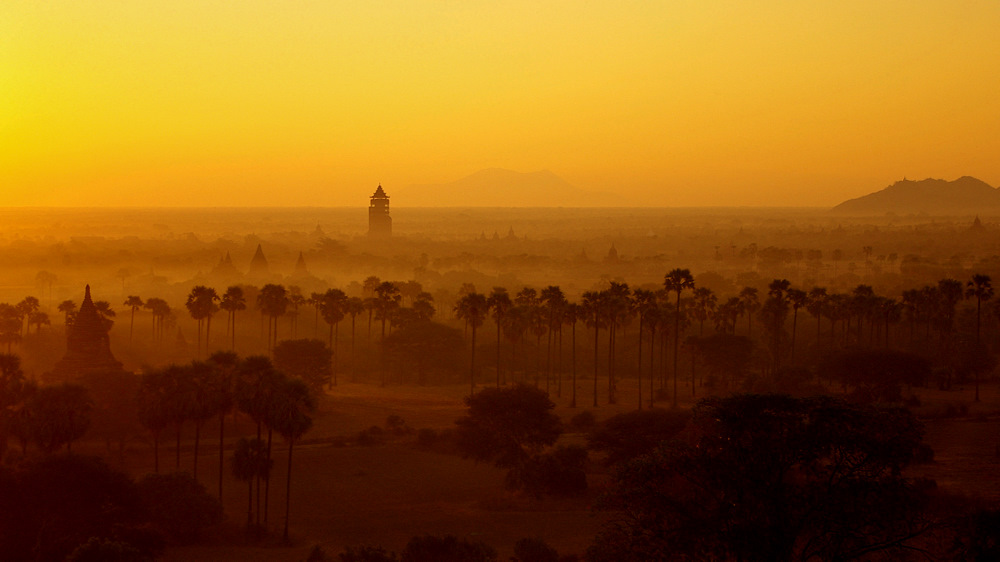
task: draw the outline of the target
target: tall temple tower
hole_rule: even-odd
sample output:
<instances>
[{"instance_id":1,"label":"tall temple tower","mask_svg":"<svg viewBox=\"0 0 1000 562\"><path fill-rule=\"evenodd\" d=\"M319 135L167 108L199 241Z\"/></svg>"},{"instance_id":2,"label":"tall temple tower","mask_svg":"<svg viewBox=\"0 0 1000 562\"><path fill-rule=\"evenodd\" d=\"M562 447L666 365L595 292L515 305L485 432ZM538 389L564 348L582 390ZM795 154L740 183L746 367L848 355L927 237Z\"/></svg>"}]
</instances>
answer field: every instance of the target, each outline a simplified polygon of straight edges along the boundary
<instances>
[{"instance_id":1,"label":"tall temple tower","mask_svg":"<svg viewBox=\"0 0 1000 562\"><path fill-rule=\"evenodd\" d=\"M387 238L391 236L392 230L392 220L389 214L389 197L384 191L381 185L378 186L374 194L370 197L369 216L369 229L368 233L369 237Z\"/></svg>"}]
</instances>

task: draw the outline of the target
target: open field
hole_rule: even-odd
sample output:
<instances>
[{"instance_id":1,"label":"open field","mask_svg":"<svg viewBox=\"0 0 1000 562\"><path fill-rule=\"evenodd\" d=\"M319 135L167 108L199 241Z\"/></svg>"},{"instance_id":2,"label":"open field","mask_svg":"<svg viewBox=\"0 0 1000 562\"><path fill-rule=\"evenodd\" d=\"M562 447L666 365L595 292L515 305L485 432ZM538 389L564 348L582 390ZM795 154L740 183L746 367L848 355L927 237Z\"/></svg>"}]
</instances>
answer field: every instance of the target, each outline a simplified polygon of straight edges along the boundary
<instances>
[{"instance_id":1,"label":"open field","mask_svg":"<svg viewBox=\"0 0 1000 562\"><path fill-rule=\"evenodd\" d=\"M293 547L280 546L276 539L248 545L241 529L246 517L247 487L226 475L224 500L228 523L208 544L169 550L164 560L303 560L313 545L321 545L328 554L340 553L346 545L373 544L399 551L415 534L451 535L482 541L495 547L503 560L511 555L514 542L521 537L541 537L562 553L582 553L609 515L590 508L608 477L596 462L588 476L592 488L586 497L570 500L539 500L503 491L501 470L450 454L421 450L414 435L388 436L384 444L361 446L353 443L359 431L374 425L384 426L387 415L398 415L412 428L448 429L464 412L465 385L416 387L343 384L326 393L314 427L294 452L291 513ZM990 501L1000 501L1000 456L1000 393L994 385L983 386L983 402L973 403L971 389L914 389L922 404L916 410L926 417L926 439L935 452L935 462L914 468L913 474L934 478L942 489ZM279 534L284 521L286 446L276 436L274 472L270 494L269 526ZM619 381L619 405L604 405L605 380L599 384L602 405L592 410L598 420L635 408L635 380ZM217 484L218 458L217 439L203 436L198 477L213 494ZM125 460L128 470L137 476L152 469L152 457L146 445L136 443L130 448ZM585 407L568 408L569 384L564 382L562 398L552 397L564 422ZM249 435L254 429L244 420L234 428L228 419L227 443L230 447L239 435ZM169 440L161 446L161 470L173 468L174 447ZM579 404L590 404L593 379L578 381ZM181 457L181 469L190 469L192 442L186 432ZM691 407L690 387L682 388L682 407ZM582 442L583 434L565 433L562 442ZM208 424L204 433L214 437L218 425ZM949 407L959 415L947 414Z\"/></svg>"}]
</instances>

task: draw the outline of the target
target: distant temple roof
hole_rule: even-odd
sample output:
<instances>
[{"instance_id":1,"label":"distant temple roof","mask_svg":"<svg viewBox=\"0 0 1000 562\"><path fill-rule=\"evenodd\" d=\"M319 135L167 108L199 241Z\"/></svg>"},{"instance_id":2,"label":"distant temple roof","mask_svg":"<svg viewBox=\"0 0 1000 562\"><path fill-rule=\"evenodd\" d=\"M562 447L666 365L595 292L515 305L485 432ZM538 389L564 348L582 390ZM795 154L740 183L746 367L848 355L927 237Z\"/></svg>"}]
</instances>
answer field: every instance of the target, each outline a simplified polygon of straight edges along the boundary
<instances>
[{"instance_id":1,"label":"distant temple roof","mask_svg":"<svg viewBox=\"0 0 1000 562\"><path fill-rule=\"evenodd\" d=\"M268 263L265 257L260 244L258 244L255 254L250 262L249 275L254 276L265 275L269 273L269 268Z\"/></svg>"},{"instance_id":2,"label":"distant temple roof","mask_svg":"<svg viewBox=\"0 0 1000 562\"><path fill-rule=\"evenodd\" d=\"M304 259L303 253L300 251L295 267L295 273L308 273L307 265Z\"/></svg>"},{"instance_id":3,"label":"distant temple roof","mask_svg":"<svg viewBox=\"0 0 1000 562\"><path fill-rule=\"evenodd\" d=\"M379 184L375 192L371 197L374 198L388 198L388 196L385 192L380 184Z\"/></svg>"}]
</instances>

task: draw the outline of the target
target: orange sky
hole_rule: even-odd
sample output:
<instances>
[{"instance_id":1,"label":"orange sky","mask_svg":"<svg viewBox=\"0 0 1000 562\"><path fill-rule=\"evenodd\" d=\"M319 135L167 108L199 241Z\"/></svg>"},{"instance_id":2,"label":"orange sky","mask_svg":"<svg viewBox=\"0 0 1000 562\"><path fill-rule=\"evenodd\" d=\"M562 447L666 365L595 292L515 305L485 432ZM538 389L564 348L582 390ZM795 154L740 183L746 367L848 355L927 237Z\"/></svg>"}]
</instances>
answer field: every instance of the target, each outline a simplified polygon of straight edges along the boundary
<instances>
[{"instance_id":1,"label":"orange sky","mask_svg":"<svg viewBox=\"0 0 1000 562\"><path fill-rule=\"evenodd\" d=\"M663 205L828 205L878 189L901 178L976 176L996 187L1000 176L1000 2L953 0L730 1L379 1L241 1L175 0L159 2L6 0L0 4L0 205L364 205L376 182L391 187L451 181L484 168L548 169L581 188L623 194L623 203Z\"/></svg>"}]
</instances>

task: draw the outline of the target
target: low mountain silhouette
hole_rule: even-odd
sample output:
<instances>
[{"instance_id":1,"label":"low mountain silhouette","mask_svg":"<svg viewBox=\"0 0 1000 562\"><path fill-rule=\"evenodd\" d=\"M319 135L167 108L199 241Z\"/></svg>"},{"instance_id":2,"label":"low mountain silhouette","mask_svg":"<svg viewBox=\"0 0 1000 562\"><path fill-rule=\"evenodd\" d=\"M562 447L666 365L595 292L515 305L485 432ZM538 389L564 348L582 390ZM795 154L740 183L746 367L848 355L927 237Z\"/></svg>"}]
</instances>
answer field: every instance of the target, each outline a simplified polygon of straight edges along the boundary
<instances>
[{"instance_id":1,"label":"low mountain silhouette","mask_svg":"<svg viewBox=\"0 0 1000 562\"><path fill-rule=\"evenodd\" d=\"M621 206L620 198L607 193L587 191L574 186L548 170L524 173L504 169L494 168L479 171L459 180L442 184L412 185L396 189L392 194L399 205L442 207L572 207Z\"/></svg>"},{"instance_id":2,"label":"low mountain silhouette","mask_svg":"<svg viewBox=\"0 0 1000 562\"><path fill-rule=\"evenodd\" d=\"M929 178L921 181L906 180L898 181L882 190L865 196L846 201L833 208L834 212L845 214L864 215L892 213L901 214L918 214L923 213L933 215L970 214L992 211L1000 212L1000 191L980 180L969 176L965 176L953 181Z\"/></svg>"}]
</instances>

